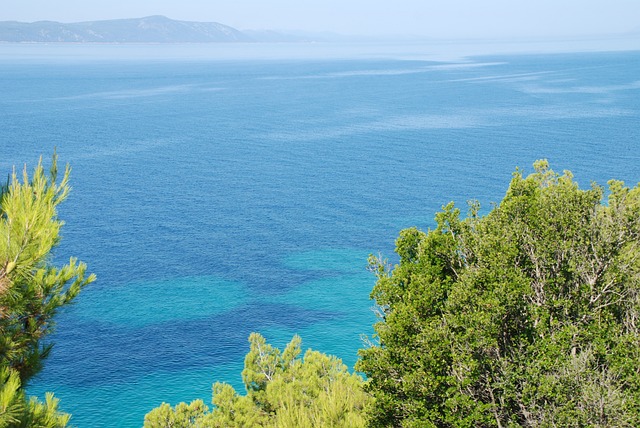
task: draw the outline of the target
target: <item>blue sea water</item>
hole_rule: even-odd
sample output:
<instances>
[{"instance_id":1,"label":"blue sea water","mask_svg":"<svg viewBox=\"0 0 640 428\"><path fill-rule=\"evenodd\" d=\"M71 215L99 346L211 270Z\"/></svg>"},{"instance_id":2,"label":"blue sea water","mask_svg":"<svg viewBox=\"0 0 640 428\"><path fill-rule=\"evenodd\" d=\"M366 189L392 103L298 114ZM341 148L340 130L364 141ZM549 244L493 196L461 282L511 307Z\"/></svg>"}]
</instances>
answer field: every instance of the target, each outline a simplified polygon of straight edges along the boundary
<instances>
[{"instance_id":1,"label":"blue sea water","mask_svg":"<svg viewBox=\"0 0 640 428\"><path fill-rule=\"evenodd\" d=\"M364 334L371 334L375 316L368 295L376 279L366 271L367 255L381 253L392 258L395 237L402 228L416 225L425 230L433 225L434 212L453 199L463 210L468 199L478 199L487 210L502 198L515 167L530 171L535 159L547 158L555 170L570 169L583 187L617 178L633 185L640 180L640 52L578 53L482 56L433 61L426 55L265 59L265 55L255 55L214 57L128 55L126 59L101 59L100 55L63 56L32 54L34 47L0 47L0 94L0 171L46 159L56 147L61 161L71 163L73 192L59 212L66 223L54 260L60 264L72 254L86 262L99 279L80 295L76 304L59 313L54 350L41 374L28 386L31 395L53 390L77 427L141 427L144 414L164 401L173 404L198 398L209 401L213 381L228 381L242 392L240 374L250 332L258 331L279 347L298 333L305 346L336 355L353 368ZM53 46L53 53L86 49Z\"/></svg>"}]
</instances>

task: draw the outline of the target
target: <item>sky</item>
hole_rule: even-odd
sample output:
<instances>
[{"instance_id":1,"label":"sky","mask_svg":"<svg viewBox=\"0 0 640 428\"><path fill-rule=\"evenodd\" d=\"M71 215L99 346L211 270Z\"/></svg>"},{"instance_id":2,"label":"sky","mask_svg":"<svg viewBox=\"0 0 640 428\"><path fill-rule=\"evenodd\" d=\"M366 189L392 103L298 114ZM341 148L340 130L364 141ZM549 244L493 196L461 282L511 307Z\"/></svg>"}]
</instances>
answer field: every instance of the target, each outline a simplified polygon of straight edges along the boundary
<instances>
[{"instance_id":1,"label":"sky","mask_svg":"<svg viewBox=\"0 0 640 428\"><path fill-rule=\"evenodd\" d=\"M445 38L490 38L595 36L640 31L640 0L384 0L137 0L115 0L103 1L71 0L1 0L0 21L14 21L31 22L41 20L72 22L163 15L176 20L219 22L242 30L253 29L289 30L371 36L406 35Z\"/></svg>"}]
</instances>

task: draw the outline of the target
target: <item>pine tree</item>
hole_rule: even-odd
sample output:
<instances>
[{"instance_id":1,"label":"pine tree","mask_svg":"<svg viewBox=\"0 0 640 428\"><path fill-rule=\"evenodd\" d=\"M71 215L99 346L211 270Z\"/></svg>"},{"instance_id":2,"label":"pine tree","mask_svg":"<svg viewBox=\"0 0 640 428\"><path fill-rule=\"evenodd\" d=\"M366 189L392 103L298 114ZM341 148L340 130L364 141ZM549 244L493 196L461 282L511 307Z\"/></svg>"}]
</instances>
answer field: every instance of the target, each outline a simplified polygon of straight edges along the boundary
<instances>
[{"instance_id":1,"label":"pine tree","mask_svg":"<svg viewBox=\"0 0 640 428\"><path fill-rule=\"evenodd\" d=\"M61 307L72 302L82 288L94 280L95 276L86 274L86 265L71 257L68 264L58 268L51 264L51 252L60 241L60 232L63 222L57 217L57 207L68 196L70 167L66 167L62 179L58 180L57 157L54 153L50 169L47 175L41 159L30 178L25 167L20 178L15 170L7 183L0 190L0 391L1 401L0 426L65 426L68 418L57 413L57 402L51 395L44 404L34 401L27 402L21 387L35 374L39 371L52 346L42 341L54 329L54 316Z\"/></svg>"},{"instance_id":2,"label":"pine tree","mask_svg":"<svg viewBox=\"0 0 640 428\"><path fill-rule=\"evenodd\" d=\"M346 367L338 358L308 349L301 359L301 339L296 335L283 351L271 346L259 333L252 333L249 338L250 350L245 359L245 368L242 373L247 394L243 396L237 394L233 387L224 383L215 383L213 387L213 408L210 412L201 400L195 400L191 404L181 403L173 408L166 402L145 416L145 428L194 427L269 427L277 428L332 427L356 428L365 426L365 408L371 403L371 399L362 389L363 382L359 375L349 373Z\"/></svg>"}]
</instances>

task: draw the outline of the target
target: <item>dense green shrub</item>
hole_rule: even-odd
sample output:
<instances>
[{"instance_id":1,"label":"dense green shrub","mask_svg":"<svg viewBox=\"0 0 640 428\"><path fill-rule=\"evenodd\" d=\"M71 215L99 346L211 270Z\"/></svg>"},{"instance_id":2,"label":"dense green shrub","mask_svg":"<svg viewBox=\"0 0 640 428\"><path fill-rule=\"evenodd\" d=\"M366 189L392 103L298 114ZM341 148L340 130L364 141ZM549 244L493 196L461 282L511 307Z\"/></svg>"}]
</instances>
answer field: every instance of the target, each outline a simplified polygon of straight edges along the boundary
<instances>
[{"instance_id":1,"label":"dense green shrub","mask_svg":"<svg viewBox=\"0 0 640 428\"><path fill-rule=\"evenodd\" d=\"M640 426L640 203L640 186L630 189L617 181L610 181L605 203L605 190L595 185L582 191L568 171L561 175L550 170L545 160L535 163L535 173L526 177L517 169L504 199L485 216L479 216L479 205L472 203L468 217L461 219L459 210L451 203L436 215L437 228L426 233L414 228L402 231L396 243L400 262L392 268L379 258L369 260L378 278L372 293L382 317L375 326L376 336L368 348L361 350L357 368L368 376L367 390L377 399L370 419L373 426L453 427L494 426Z\"/></svg>"}]
</instances>

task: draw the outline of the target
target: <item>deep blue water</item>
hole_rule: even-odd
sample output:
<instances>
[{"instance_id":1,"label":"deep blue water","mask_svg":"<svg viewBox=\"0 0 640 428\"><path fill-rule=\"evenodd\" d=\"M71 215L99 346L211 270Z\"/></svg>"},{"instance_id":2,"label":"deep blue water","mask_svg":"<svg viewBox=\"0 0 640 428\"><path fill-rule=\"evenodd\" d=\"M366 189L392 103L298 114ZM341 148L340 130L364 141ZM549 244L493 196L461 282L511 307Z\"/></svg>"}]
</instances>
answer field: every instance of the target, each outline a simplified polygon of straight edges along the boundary
<instances>
[{"instance_id":1,"label":"deep blue water","mask_svg":"<svg viewBox=\"0 0 640 428\"><path fill-rule=\"evenodd\" d=\"M0 56L0 172L50 156L56 146L61 161L71 163L73 193L59 211L66 224L55 259L60 262L73 255L86 262L99 279L59 316L54 351L40 376L28 387L31 395L53 390L78 427L141 426L144 414L164 401L210 400L211 383L226 380L242 391L240 376L249 333L256 330L280 347L298 332L305 346L338 355L352 368L363 334L370 334L375 319L368 296L375 279L366 270L367 254L380 252L391 257L398 230L413 225L429 229L435 212L452 199L463 209L468 199L478 199L486 209L502 198L516 165L530 172L534 160L547 157L555 170L570 169L583 187L617 177L632 185L640 181L640 52L475 57L455 62L390 59L199 59L60 60L53 57Z\"/></svg>"}]
</instances>

